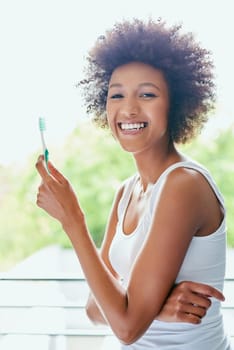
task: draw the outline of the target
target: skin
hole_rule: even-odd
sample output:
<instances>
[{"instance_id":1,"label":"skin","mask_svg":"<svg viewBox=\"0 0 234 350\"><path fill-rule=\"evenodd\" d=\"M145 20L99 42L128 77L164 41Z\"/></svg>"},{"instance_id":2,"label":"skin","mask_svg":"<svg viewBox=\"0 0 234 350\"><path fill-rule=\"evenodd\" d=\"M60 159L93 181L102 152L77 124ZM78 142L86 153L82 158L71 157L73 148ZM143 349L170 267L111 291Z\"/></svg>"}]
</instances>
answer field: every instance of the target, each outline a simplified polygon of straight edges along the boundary
<instances>
[{"instance_id":1,"label":"skin","mask_svg":"<svg viewBox=\"0 0 234 350\"><path fill-rule=\"evenodd\" d=\"M201 236L209 235L217 229L223 217L222 209L210 187L202 175L193 170L182 168L176 169L168 175L161 187L158 200L155 206L153 221L144 245L133 266L128 286L126 290L119 283L118 276L110 264L108 257L109 248L114 235L117 223L117 207L123 191L122 186L117 193L111 211L100 255L93 243L86 224L85 215L69 182L53 165L49 162L49 174L46 170L43 157L39 156L36 166L43 181L38 192L37 204L60 222L72 243L92 292L87 305L87 313L94 322L108 323L118 338L124 343L129 344L140 338L155 318L170 322L182 322L199 323L211 303L209 299L212 295L222 301L224 296L212 287L198 283L184 282L176 286L174 284L190 242L194 235ZM125 217L123 228L125 234L129 234L136 228L143 210L147 204L151 187L157 180L160 175L168 166L184 159L170 140L168 128L169 93L167 84L162 72L148 65L136 61L116 68L111 77L106 106L108 121L112 133L123 149L133 154L140 177L139 181L132 194ZM138 124L146 126L137 130L126 130L125 125ZM144 293L139 289L139 285L144 285ZM125 126L123 131L121 125Z\"/></svg>"}]
</instances>

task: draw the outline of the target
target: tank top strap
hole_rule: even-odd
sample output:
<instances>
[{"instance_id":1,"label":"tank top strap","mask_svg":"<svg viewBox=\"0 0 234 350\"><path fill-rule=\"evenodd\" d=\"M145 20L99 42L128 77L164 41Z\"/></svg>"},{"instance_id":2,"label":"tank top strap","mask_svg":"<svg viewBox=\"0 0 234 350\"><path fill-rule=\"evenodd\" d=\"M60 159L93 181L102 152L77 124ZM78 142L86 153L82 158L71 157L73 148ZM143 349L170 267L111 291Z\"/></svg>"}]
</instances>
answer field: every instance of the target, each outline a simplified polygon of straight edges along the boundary
<instances>
[{"instance_id":1,"label":"tank top strap","mask_svg":"<svg viewBox=\"0 0 234 350\"><path fill-rule=\"evenodd\" d=\"M119 221L121 217L121 216L125 214L127 207L128 203L129 203L132 192L137 181L139 177L138 173L125 180L123 193L119 202L117 211L118 217Z\"/></svg>"}]
</instances>

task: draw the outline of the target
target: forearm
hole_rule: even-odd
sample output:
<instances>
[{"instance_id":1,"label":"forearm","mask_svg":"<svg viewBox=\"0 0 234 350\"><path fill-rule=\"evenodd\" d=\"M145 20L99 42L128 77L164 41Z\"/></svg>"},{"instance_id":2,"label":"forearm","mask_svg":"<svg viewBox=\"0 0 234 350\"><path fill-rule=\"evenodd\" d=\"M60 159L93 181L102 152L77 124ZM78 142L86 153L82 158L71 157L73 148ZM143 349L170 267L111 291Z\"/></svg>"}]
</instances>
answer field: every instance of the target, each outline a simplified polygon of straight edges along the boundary
<instances>
[{"instance_id":1,"label":"forearm","mask_svg":"<svg viewBox=\"0 0 234 350\"><path fill-rule=\"evenodd\" d=\"M63 227L70 239L77 255L90 288L102 311L109 325L110 325L117 337L122 338L122 333L125 332L125 327L128 323L127 302L127 295L125 290L119 283L117 279L113 276L104 263L101 258L91 238L84 221L82 223L80 220L75 223L70 221L67 225L63 225Z\"/></svg>"}]
</instances>

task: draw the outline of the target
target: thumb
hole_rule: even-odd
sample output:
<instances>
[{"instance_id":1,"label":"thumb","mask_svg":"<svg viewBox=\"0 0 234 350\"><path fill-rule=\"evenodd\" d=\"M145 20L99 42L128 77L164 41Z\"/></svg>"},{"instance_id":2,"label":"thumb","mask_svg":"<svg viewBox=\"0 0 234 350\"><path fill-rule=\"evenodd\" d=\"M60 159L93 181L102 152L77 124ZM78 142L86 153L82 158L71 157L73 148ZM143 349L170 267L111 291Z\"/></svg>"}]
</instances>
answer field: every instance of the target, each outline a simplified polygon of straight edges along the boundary
<instances>
[{"instance_id":1,"label":"thumb","mask_svg":"<svg viewBox=\"0 0 234 350\"><path fill-rule=\"evenodd\" d=\"M62 174L51 162L52 161L48 161L48 167L50 174L51 175L60 183L62 184L66 182L67 182L67 180Z\"/></svg>"}]
</instances>

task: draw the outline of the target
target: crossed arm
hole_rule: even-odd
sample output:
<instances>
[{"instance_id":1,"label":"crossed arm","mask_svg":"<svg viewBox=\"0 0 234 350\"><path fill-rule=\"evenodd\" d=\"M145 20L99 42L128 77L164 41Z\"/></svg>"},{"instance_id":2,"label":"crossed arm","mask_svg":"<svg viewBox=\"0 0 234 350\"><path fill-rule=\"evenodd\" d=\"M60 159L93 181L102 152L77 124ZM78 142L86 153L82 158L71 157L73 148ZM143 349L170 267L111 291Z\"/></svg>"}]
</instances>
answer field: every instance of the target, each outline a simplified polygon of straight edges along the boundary
<instances>
[{"instance_id":1,"label":"crossed arm","mask_svg":"<svg viewBox=\"0 0 234 350\"><path fill-rule=\"evenodd\" d=\"M224 298L222 293L213 287L205 284L188 281L183 281L173 287L162 308L156 318L158 320L166 322L182 322L194 324L198 324L202 322L202 318L206 315L208 309L211 305L211 297L215 298L223 302ZM94 324L107 324L107 322L94 299L92 293L90 293L86 307L86 311L89 318Z\"/></svg>"},{"instance_id":2,"label":"crossed arm","mask_svg":"<svg viewBox=\"0 0 234 350\"><path fill-rule=\"evenodd\" d=\"M95 320L106 320L113 330L117 337L125 343L132 343L141 336L155 318L171 319L175 317L175 309L178 305L178 299L187 298L190 310L192 315L196 315L193 304L197 304L206 311L210 303L207 296L212 296L222 299L222 295L208 286L187 285L187 292L183 292L184 284L182 284L170 292L174 283L189 244L196 231L198 225L202 225L202 214L200 209L201 203L197 191L193 189L194 185L193 178L182 173L183 185L174 178L164 185L159 201L156 205L154 219L146 241L133 267L129 284L126 290L122 288L112 270L107 259L109 246L115 230L117 217L116 216L118 202L121 195L121 190L117 196L113 206L102 251L101 258L89 234L85 220L85 216L79 204L77 197L67 179L49 163L50 175L46 170L42 157L40 157L36 166L42 178L42 183L39 189L37 204L60 222L64 230L70 239L78 257L94 298L89 300L88 313ZM145 286L144 295L139 289L139 283ZM156 255L153 247L159 247ZM165 251L168 259L165 262ZM175 252L174 246L178 247Z\"/></svg>"}]
</instances>

